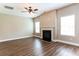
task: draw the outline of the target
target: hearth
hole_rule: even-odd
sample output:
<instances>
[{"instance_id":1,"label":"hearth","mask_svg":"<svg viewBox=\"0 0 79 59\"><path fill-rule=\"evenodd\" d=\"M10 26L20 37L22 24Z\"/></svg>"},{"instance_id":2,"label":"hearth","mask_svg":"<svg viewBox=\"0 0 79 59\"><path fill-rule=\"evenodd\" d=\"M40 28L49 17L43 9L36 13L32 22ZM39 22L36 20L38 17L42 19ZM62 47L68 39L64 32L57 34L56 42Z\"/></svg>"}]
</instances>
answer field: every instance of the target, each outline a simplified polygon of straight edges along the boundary
<instances>
[{"instance_id":1,"label":"hearth","mask_svg":"<svg viewBox=\"0 0 79 59\"><path fill-rule=\"evenodd\" d=\"M43 37L42 35L43 39L43 40L48 41L50 42L51 40L51 30L44 30L42 31Z\"/></svg>"}]
</instances>

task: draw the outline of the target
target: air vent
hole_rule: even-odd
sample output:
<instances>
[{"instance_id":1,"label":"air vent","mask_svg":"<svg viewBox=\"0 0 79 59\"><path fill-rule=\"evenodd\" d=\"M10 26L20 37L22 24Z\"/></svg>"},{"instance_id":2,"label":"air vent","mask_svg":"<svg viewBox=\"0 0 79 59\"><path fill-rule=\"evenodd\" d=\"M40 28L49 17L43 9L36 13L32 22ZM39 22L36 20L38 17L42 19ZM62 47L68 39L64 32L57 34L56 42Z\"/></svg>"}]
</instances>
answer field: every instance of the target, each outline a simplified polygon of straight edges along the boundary
<instances>
[{"instance_id":1,"label":"air vent","mask_svg":"<svg viewBox=\"0 0 79 59\"><path fill-rule=\"evenodd\" d=\"M10 6L3 6L7 9L13 10L14 8Z\"/></svg>"}]
</instances>

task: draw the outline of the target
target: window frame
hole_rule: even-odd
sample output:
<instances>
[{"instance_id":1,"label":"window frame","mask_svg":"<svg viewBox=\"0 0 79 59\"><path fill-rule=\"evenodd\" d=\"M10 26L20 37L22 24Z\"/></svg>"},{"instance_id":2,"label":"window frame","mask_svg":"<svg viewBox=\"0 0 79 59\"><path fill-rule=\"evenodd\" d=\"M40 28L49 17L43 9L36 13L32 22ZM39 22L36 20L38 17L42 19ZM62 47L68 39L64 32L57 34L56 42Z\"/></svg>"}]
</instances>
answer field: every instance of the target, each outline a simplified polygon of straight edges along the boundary
<instances>
[{"instance_id":1,"label":"window frame","mask_svg":"<svg viewBox=\"0 0 79 59\"><path fill-rule=\"evenodd\" d=\"M68 16L63 16L63 17L61 17L61 21L60 22L61 24L60 24L60 27L61 29L60 29L60 33L61 35L65 35L65 36L75 36L75 15L68 15ZM61 22L64 22L63 25L66 22L65 26L62 25L62 23ZM63 26L65 29L64 31L61 27ZM68 17L73 17L68 19ZM69 23L69 20L71 20ZM65 32L65 31L68 31L68 32ZM63 19L64 21L62 21ZM68 26L68 24L70 25ZM71 27L69 27L69 26L71 26ZM68 26L68 29L67 26ZM69 28L70 28L70 31ZM72 30L72 33L71 33ZM73 28L71 29L71 28ZM71 21L72 21L72 22ZM70 23L70 24L69 24ZM65 28L66 27L66 28ZM66 28L67 28L67 29Z\"/></svg>"},{"instance_id":2,"label":"window frame","mask_svg":"<svg viewBox=\"0 0 79 59\"><path fill-rule=\"evenodd\" d=\"M40 22L39 21L35 21L35 33L40 33L41 32L40 27ZM36 23L39 23L39 31L37 31L36 27Z\"/></svg>"}]
</instances>

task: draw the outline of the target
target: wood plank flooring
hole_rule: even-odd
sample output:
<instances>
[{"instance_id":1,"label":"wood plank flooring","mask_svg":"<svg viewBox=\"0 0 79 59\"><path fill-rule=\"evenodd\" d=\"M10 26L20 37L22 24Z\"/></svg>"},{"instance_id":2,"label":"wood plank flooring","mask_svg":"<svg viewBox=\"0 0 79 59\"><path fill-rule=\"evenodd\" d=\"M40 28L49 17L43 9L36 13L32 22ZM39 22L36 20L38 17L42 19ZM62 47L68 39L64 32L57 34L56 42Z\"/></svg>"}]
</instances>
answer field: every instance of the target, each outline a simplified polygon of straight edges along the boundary
<instances>
[{"instance_id":1,"label":"wood plank flooring","mask_svg":"<svg viewBox=\"0 0 79 59\"><path fill-rule=\"evenodd\" d=\"M0 45L0 56L79 56L79 47L74 46L62 43L56 42L50 42L44 41L40 39L36 38L27 38L29 39L23 38L25 39L11 40L13 41L1 42Z\"/></svg>"}]
</instances>

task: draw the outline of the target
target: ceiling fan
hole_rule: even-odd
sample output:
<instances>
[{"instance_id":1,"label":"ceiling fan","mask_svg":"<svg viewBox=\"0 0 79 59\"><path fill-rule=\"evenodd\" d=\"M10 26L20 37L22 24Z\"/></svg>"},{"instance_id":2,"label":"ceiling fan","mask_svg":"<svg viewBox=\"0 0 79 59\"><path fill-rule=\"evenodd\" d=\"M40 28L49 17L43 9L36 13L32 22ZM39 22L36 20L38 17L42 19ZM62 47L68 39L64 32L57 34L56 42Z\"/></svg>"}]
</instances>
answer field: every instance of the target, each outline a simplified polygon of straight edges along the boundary
<instances>
[{"instance_id":1,"label":"ceiling fan","mask_svg":"<svg viewBox=\"0 0 79 59\"><path fill-rule=\"evenodd\" d=\"M36 8L37 9L33 9L31 6L27 8L28 7L25 7L23 8L27 11L21 11L24 12L34 13L39 10Z\"/></svg>"}]
</instances>

